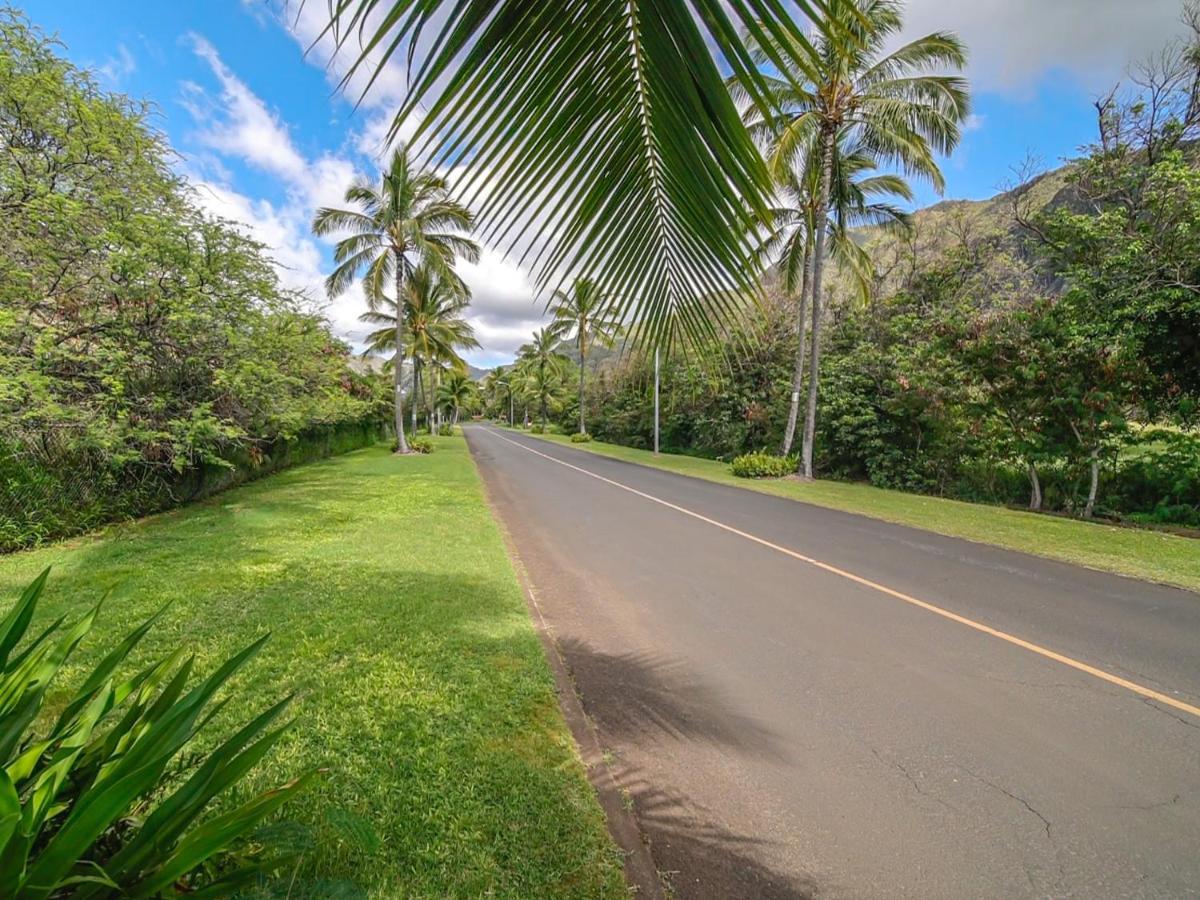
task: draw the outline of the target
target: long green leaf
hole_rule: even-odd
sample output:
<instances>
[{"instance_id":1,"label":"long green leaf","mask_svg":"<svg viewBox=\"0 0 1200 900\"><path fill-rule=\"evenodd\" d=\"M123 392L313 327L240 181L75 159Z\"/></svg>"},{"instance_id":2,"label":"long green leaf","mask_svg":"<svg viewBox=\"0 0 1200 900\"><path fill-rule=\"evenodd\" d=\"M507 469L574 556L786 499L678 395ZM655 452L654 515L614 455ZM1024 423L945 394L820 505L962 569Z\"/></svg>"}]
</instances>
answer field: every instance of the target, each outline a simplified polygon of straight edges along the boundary
<instances>
[{"instance_id":1,"label":"long green leaf","mask_svg":"<svg viewBox=\"0 0 1200 900\"><path fill-rule=\"evenodd\" d=\"M10 653L20 641L27 630L50 572L48 566L24 591L10 612L0 623L0 671L6 667Z\"/></svg>"},{"instance_id":2,"label":"long green leaf","mask_svg":"<svg viewBox=\"0 0 1200 900\"><path fill-rule=\"evenodd\" d=\"M353 44L356 61L346 77L406 52L414 68L405 105L398 110L393 131L418 107L424 112L417 138L436 161L454 166L459 196L479 205L480 234L526 254L542 287L553 288L572 276L593 276L619 316L649 343L703 337L737 314L729 296L758 290L753 238L757 223L769 215L770 179L725 84L720 66L727 66L746 86L751 103L769 104L771 95L741 35L744 28L764 35L766 43L794 56L786 70L811 66L813 50L805 32L805 17L823 23L824 0L566 0L534 4L524 0L326 0L337 44Z\"/></svg>"},{"instance_id":3,"label":"long green leaf","mask_svg":"<svg viewBox=\"0 0 1200 900\"><path fill-rule=\"evenodd\" d=\"M244 834L255 824L269 815L318 776L319 772L309 772L285 786L265 794L230 812L214 818L193 830L180 843L175 852L157 872L129 892L130 899L152 897L195 868L238 836Z\"/></svg>"}]
</instances>

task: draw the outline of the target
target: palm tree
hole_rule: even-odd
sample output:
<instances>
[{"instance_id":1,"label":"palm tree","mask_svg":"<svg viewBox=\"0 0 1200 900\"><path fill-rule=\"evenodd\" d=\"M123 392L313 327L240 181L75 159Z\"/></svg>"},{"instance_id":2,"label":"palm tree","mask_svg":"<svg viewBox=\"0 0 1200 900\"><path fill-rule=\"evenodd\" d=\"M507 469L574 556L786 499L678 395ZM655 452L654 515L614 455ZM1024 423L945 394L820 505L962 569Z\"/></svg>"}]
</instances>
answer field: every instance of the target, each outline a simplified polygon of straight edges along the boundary
<instances>
[{"instance_id":1,"label":"palm tree","mask_svg":"<svg viewBox=\"0 0 1200 900\"><path fill-rule=\"evenodd\" d=\"M423 265L414 270L404 286L405 314L403 349L411 354L414 366L413 385L412 428L417 428L417 398L419 393L427 408L432 408L433 392L428 384L427 372L436 372L437 363L444 363L459 371L466 371L466 362L458 353L458 349L473 349L479 347L473 328L462 315L470 299L469 289L458 279L441 277L432 269ZM383 326L367 336L367 352L376 353L394 351L397 332L395 306L392 302L391 313L378 309L364 313L359 320Z\"/></svg>"},{"instance_id":2,"label":"palm tree","mask_svg":"<svg viewBox=\"0 0 1200 900\"><path fill-rule=\"evenodd\" d=\"M460 410L470 404L474 396L474 386L469 377L463 372L451 370L439 387L437 396L439 404L449 408L452 413L451 425L458 425Z\"/></svg>"},{"instance_id":3,"label":"palm tree","mask_svg":"<svg viewBox=\"0 0 1200 900\"><path fill-rule=\"evenodd\" d=\"M774 107L753 106L748 127L752 134L771 143L766 163L776 175L812 167L818 174L813 218L812 271L808 286L813 320L809 357L809 382L802 454L802 474L811 478L819 374L822 285L830 209L838 150L844 143L860 148L879 165L896 166L908 174L928 178L940 192L944 184L934 153L949 154L960 140L960 125L970 110L966 84L959 76L933 73L941 67L959 70L965 65L965 48L955 35L938 32L917 39L884 56L883 47L901 27L901 4L896 0L827 0L828 24L815 40L815 60L781 70L781 75L765 76ZM799 57L809 42L789 48L775 37L759 32L763 37L751 40L754 58L762 64Z\"/></svg>"},{"instance_id":4,"label":"palm tree","mask_svg":"<svg viewBox=\"0 0 1200 900\"><path fill-rule=\"evenodd\" d=\"M812 274L813 260L813 241L819 172L812 164L801 170L791 170L779 187L772 220L759 250L765 258L774 259L782 277L784 290L796 300L797 346L794 362L788 418L782 448L784 457L791 452L798 418L800 394L803 382L808 298L807 286ZM872 225L887 228L908 228L909 216L892 204L876 198L890 195L911 201L913 192L903 176L890 173L877 174L874 158L861 148L849 148L842 146L836 155L827 228L830 234L832 258L851 272L862 295L870 289L873 266L868 252L854 240L849 229Z\"/></svg>"},{"instance_id":5,"label":"palm tree","mask_svg":"<svg viewBox=\"0 0 1200 900\"><path fill-rule=\"evenodd\" d=\"M365 91L394 53L405 55L409 77L404 103L393 117L392 138L420 111L415 141L437 163L454 164L463 198L477 198L482 235L510 247L530 244L530 237L550 236L527 252L540 286L557 283L566 272L593 277L618 320L631 323L654 345L682 337L704 338L739 312L739 298L756 291L760 269L752 260L757 225L769 215L772 180L724 82L723 72L739 77L752 103L766 114L772 107L771 91L748 47L743 28L758 36L779 72L812 69L818 57L802 23L810 20L839 40L852 40L842 20L823 15L837 0L661 0L633 3L610 0L575 0L569 5L510 0L330 0L328 35L352 57L343 85L366 74Z\"/></svg>"},{"instance_id":6,"label":"palm tree","mask_svg":"<svg viewBox=\"0 0 1200 900\"><path fill-rule=\"evenodd\" d=\"M560 338L574 341L579 352L580 360L579 383L579 432L586 434L585 407L585 377L588 348L594 344L610 346L615 339L620 327L619 321L607 313L608 304L594 279L576 278L569 291L556 290L551 301L550 310L553 315L551 327Z\"/></svg>"},{"instance_id":7,"label":"palm tree","mask_svg":"<svg viewBox=\"0 0 1200 900\"><path fill-rule=\"evenodd\" d=\"M512 367L498 367L487 374L483 380L482 387L488 409L496 408L511 426L515 424L513 417L514 396Z\"/></svg>"},{"instance_id":8,"label":"palm tree","mask_svg":"<svg viewBox=\"0 0 1200 900\"><path fill-rule=\"evenodd\" d=\"M360 276L371 313L389 305L385 292L389 286L394 292L392 323L395 423L399 453L408 453L404 429L401 385L405 342L405 286L419 267L424 267L448 283L460 282L452 267L458 257L473 261L478 259L479 246L461 233L473 227L472 213L449 196L447 182L440 176L415 169L404 146L397 147L378 185L359 178L347 188L344 199L356 209L319 208L313 220L312 231L319 236L350 233L336 244L334 255L337 268L327 277L326 288L331 298L342 294ZM414 396L416 388L416 369L414 365Z\"/></svg>"},{"instance_id":9,"label":"palm tree","mask_svg":"<svg viewBox=\"0 0 1200 900\"><path fill-rule=\"evenodd\" d=\"M543 430L547 423L549 399L555 395L561 383L564 365L569 361L558 350L560 343L559 337L553 328L546 327L535 331L531 342L521 347L518 352L518 365L521 369L528 391L538 402Z\"/></svg>"}]
</instances>

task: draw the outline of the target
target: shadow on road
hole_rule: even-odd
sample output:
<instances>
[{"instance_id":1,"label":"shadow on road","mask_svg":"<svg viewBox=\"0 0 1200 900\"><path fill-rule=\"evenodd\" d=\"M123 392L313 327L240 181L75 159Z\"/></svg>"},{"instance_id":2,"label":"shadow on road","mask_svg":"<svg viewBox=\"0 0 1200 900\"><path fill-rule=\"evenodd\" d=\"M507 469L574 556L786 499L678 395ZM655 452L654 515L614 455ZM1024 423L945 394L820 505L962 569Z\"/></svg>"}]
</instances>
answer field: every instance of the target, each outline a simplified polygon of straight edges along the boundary
<instances>
[{"instance_id":1,"label":"shadow on road","mask_svg":"<svg viewBox=\"0 0 1200 900\"><path fill-rule=\"evenodd\" d=\"M638 778L636 772L618 768L618 777L632 800L641 829L647 838L657 867L676 898L714 898L718 897L759 898L763 900L809 900L817 895L817 883L809 877L788 875L774 870L760 859L773 845L770 841L736 833L715 824L711 813Z\"/></svg>"},{"instance_id":2,"label":"shadow on road","mask_svg":"<svg viewBox=\"0 0 1200 900\"><path fill-rule=\"evenodd\" d=\"M605 653L576 638L564 637L556 641L580 690L585 710L604 734L625 739L666 735L677 739L703 741L748 754L786 762L785 746L775 733L753 719L735 711L723 697L679 662L665 655L648 653Z\"/></svg>"}]
</instances>

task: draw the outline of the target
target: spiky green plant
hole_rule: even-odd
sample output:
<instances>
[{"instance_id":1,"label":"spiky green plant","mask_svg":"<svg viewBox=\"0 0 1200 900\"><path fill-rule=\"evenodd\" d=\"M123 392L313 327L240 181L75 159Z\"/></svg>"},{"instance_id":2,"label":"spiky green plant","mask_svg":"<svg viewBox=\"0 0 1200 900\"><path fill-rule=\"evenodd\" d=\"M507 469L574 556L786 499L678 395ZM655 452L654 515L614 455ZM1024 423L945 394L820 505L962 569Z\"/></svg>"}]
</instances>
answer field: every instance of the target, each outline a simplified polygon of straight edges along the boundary
<instances>
[{"instance_id":1,"label":"spiky green plant","mask_svg":"<svg viewBox=\"0 0 1200 900\"><path fill-rule=\"evenodd\" d=\"M62 617L26 642L49 573L47 569L26 589L0 624L0 896L28 900L55 897L92 898L223 897L282 861L227 852L316 776L312 771L274 791L206 817L211 802L237 785L269 752L289 726L276 724L291 700L285 697L179 772L182 755L223 704L213 698L262 647L268 636L258 639L199 682L191 680L194 658L178 649L133 674L119 674L120 666L153 626L157 615L140 625L106 655L70 693L59 715L43 724L40 720L48 690L97 620L99 604L68 627Z\"/></svg>"}]
</instances>

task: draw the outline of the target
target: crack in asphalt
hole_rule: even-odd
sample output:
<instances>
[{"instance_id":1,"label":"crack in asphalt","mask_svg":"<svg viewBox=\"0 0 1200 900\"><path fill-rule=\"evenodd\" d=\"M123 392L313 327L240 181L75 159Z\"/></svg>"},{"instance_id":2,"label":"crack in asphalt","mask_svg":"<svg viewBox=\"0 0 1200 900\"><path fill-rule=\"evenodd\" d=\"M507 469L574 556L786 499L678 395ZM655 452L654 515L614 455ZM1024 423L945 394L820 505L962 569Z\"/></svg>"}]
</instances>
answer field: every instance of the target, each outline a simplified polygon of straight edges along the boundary
<instances>
[{"instance_id":1,"label":"crack in asphalt","mask_svg":"<svg viewBox=\"0 0 1200 900\"><path fill-rule=\"evenodd\" d=\"M1122 805L1115 808L1125 810L1149 811L1173 805L1179 802L1183 795L1178 793L1166 800L1160 801L1153 803L1141 805Z\"/></svg>"},{"instance_id":2,"label":"crack in asphalt","mask_svg":"<svg viewBox=\"0 0 1200 900\"><path fill-rule=\"evenodd\" d=\"M956 808L942 799L924 790L916 779L905 766L898 762L887 760L873 747L867 747L882 765L898 770L910 784L916 793L921 796L929 799L954 812L959 812Z\"/></svg>"},{"instance_id":3,"label":"crack in asphalt","mask_svg":"<svg viewBox=\"0 0 1200 900\"><path fill-rule=\"evenodd\" d=\"M990 787L1022 805L1042 822L1048 840L1054 845L1051 823L1049 819L1034 807L1024 798L960 765L960 769L978 781Z\"/></svg>"},{"instance_id":4,"label":"crack in asphalt","mask_svg":"<svg viewBox=\"0 0 1200 900\"><path fill-rule=\"evenodd\" d=\"M1163 714L1172 718L1186 726L1195 729L1200 730L1200 724L1190 721L1163 708L1154 702L1153 698L1147 697L1143 697L1141 701L1151 708Z\"/></svg>"},{"instance_id":5,"label":"crack in asphalt","mask_svg":"<svg viewBox=\"0 0 1200 900\"><path fill-rule=\"evenodd\" d=\"M1059 847L1052 831L1052 826L1049 819L1026 799L999 785L963 766L959 765L961 770L978 781L1020 804L1030 813L1036 817L1042 824L1046 838L1053 852L1052 856L1058 872L1058 877L1054 882L1056 889L1061 889L1062 884L1067 880L1066 871L1062 861L1059 857ZM1028 860L1023 860L1022 864L1028 880L1033 884L1033 879Z\"/></svg>"}]
</instances>

